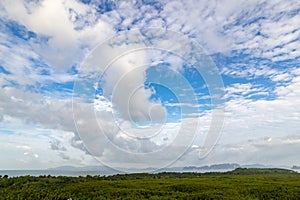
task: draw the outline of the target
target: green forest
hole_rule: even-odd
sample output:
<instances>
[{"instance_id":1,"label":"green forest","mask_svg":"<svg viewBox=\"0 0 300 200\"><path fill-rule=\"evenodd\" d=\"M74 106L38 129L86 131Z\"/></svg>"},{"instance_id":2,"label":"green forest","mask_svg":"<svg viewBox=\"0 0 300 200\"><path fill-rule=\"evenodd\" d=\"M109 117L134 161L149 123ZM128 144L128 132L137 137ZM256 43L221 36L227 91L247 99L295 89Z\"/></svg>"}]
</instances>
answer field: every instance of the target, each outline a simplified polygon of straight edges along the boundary
<instances>
[{"instance_id":1,"label":"green forest","mask_svg":"<svg viewBox=\"0 0 300 200\"><path fill-rule=\"evenodd\" d=\"M0 181L0 199L35 199L62 199L82 200L87 199L300 199L300 175L290 170L278 169L249 169L239 168L230 172L216 173L218 172L202 173L174 173L168 172L148 174L149 173L125 174L120 174L109 176L95 176L73 177L61 176L55 177L50 175L37 177L31 176L11 177L5 176L1 176Z\"/></svg>"}]
</instances>

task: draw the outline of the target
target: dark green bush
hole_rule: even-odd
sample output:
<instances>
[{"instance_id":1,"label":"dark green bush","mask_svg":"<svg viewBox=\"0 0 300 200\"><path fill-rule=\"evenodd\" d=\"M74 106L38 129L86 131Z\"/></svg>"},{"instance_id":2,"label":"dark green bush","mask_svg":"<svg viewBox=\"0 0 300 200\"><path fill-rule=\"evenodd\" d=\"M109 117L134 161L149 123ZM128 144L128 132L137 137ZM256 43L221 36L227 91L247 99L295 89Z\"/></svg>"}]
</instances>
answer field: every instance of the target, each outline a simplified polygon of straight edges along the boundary
<instances>
[{"instance_id":1,"label":"dark green bush","mask_svg":"<svg viewBox=\"0 0 300 200\"><path fill-rule=\"evenodd\" d=\"M0 178L0 199L43 199L60 200L72 198L74 200L78 199L82 200L87 199L298 199L300 196L300 175L296 173L292 173L276 169L269 169L271 171L255 169L257 170L238 169L229 173L209 173L205 174L191 173L130 174L125 175L103 176L70 177L60 176L59 177L45 176L36 177L26 176L13 178L7 177Z\"/></svg>"}]
</instances>

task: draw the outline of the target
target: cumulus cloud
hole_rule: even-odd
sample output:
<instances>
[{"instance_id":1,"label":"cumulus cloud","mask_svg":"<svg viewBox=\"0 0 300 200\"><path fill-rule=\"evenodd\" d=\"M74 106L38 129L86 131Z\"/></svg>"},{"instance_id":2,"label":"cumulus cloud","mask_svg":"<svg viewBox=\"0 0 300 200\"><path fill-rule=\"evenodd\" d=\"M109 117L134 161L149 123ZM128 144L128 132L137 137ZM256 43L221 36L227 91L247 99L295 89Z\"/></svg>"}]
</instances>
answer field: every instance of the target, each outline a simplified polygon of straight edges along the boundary
<instances>
[{"instance_id":1,"label":"cumulus cloud","mask_svg":"<svg viewBox=\"0 0 300 200\"><path fill-rule=\"evenodd\" d=\"M163 122L166 117L166 109L162 106L160 102L153 102L149 101L152 94L152 90L144 88L144 83L146 80L146 70L150 65L146 63L146 59L144 53L137 52L130 55L127 55L119 59L109 67L106 71L104 75L104 80L105 84L103 90L104 95L108 96L112 95L112 102L117 112L120 112L121 116L126 120L137 122L143 122L152 121L153 123L158 122Z\"/></svg>"},{"instance_id":2,"label":"cumulus cloud","mask_svg":"<svg viewBox=\"0 0 300 200\"><path fill-rule=\"evenodd\" d=\"M25 122L32 124L41 124L47 126L47 128L59 129L63 129L67 131L74 131L74 124L72 118L72 109L70 101L62 100L54 100L50 98L43 98L42 95L30 92L26 92L20 89L10 87L1 88L0 103L1 109L0 113L2 117L6 115L22 119Z\"/></svg>"},{"instance_id":3,"label":"cumulus cloud","mask_svg":"<svg viewBox=\"0 0 300 200\"><path fill-rule=\"evenodd\" d=\"M25 2L20 0L21 1L5 1L1 3L5 11L3 17L16 21L21 24L26 26L30 30L40 35L48 37L46 43L31 43L31 47L47 62L58 71L64 71L73 65L80 62L84 55L80 45L87 45L91 48L111 34L111 29L110 25L100 20L95 19L91 13L94 11L86 5L75 1L58 1L60 0L48 1L48 0L35 3ZM81 17L88 17L92 24L85 29L80 30L76 30L76 21L73 20L71 11L74 11L77 15L81 15Z\"/></svg>"}]
</instances>

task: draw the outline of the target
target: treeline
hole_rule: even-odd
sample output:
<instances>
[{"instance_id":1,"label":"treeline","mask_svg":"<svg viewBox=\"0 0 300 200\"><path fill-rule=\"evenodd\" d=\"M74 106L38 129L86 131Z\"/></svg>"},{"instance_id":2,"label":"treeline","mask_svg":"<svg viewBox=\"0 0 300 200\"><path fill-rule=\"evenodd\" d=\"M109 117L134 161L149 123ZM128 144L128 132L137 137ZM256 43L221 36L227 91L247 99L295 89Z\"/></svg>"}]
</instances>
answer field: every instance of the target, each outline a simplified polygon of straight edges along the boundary
<instances>
[{"instance_id":1,"label":"treeline","mask_svg":"<svg viewBox=\"0 0 300 200\"><path fill-rule=\"evenodd\" d=\"M96 176L74 177L58 176L60 177L46 176L35 177L31 176L13 177L4 176L0 178L0 199L73 199L71 200L80 199L299 199L300 195L300 175L289 170L273 169L244 169L240 168L231 172L221 173L167 173L149 174L145 173L131 174L121 174L110 176Z\"/></svg>"}]
</instances>

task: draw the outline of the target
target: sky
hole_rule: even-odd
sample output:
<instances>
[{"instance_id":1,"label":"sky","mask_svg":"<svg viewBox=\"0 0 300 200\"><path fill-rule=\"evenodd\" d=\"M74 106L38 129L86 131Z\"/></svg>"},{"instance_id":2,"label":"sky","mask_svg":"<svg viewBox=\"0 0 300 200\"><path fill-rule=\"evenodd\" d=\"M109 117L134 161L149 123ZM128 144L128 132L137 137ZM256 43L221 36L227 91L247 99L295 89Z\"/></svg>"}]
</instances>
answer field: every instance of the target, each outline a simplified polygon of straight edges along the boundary
<instances>
[{"instance_id":1,"label":"sky","mask_svg":"<svg viewBox=\"0 0 300 200\"><path fill-rule=\"evenodd\" d=\"M181 166L200 166L220 163L259 164L278 166L300 165L299 153L300 145L300 2L296 0L284 1L269 1L215 0L209 1L187 0L183 1L135 0L124 1L112 0L1 0L0 8L0 169L44 169L66 165L77 166L104 165L117 169Z\"/></svg>"}]
</instances>

